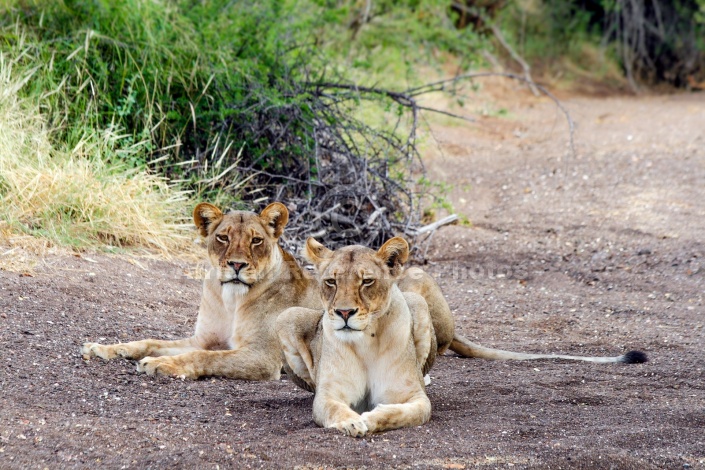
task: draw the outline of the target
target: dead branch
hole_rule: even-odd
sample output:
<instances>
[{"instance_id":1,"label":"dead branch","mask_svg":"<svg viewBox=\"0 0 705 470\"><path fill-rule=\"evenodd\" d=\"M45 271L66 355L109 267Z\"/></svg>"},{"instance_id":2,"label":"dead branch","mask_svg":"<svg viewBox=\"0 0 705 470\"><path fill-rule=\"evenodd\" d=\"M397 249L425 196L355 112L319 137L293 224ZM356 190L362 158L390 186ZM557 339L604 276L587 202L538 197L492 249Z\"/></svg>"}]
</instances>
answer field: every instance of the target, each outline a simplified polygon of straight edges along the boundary
<instances>
[{"instance_id":1,"label":"dead branch","mask_svg":"<svg viewBox=\"0 0 705 470\"><path fill-rule=\"evenodd\" d=\"M540 94L534 81L531 75L531 69L529 65L510 45L506 40L504 36L494 23L490 28L494 36L515 61L521 66L524 73L524 77L531 91L534 96L539 96Z\"/></svg>"},{"instance_id":2,"label":"dead branch","mask_svg":"<svg viewBox=\"0 0 705 470\"><path fill-rule=\"evenodd\" d=\"M457 214L452 214L450 215L430 224L426 225L415 230L415 234L418 236L426 233L435 231L442 226L450 224L457 221L459 218Z\"/></svg>"},{"instance_id":3,"label":"dead branch","mask_svg":"<svg viewBox=\"0 0 705 470\"><path fill-rule=\"evenodd\" d=\"M531 80L515 74L482 72L466 74L401 91L359 85L341 80L302 80L281 93L292 100L284 103L253 92L251 102L242 104L246 118L236 112L222 127L247 137L247 142L229 148L240 148L238 164L221 156L216 164L237 170L236 183L214 179L208 184L225 188L237 185L252 203L263 205L274 200L284 201L290 209L290 223L282 243L293 252L297 251L308 237L314 237L332 248L352 244L379 246L392 236L401 235L412 241L420 237L428 241L438 228L457 219L454 215L425 226L420 223L423 201L432 197L425 186L416 183L426 173L416 140L421 114L432 112L468 121L472 120L455 113L420 105L418 100L421 95L434 92L452 92L455 84L487 77L504 77L527 83ZM354 111L361 101L376 102L383 110L397 105L399 110L387 114L392 120L386 129L374 128L354 117ZM573 149L573 123L567 111L555 97L540 85L536 85L539 91L553 100L569 121L571 144ZM416 242L415 253L420 256L425 251ZM230 179L235 172L231 171L225 175Z\"/></svg>"},{"instance_id":4,"label":"dead branch","mask_svg":"<svg viewBox=\"0 0 705 470\"><path fill-rule=\"evenodd\" d=\"M534 81L531 75L531 67L514 49L508 42L501 31L486 13L483 8L471 6L464 2L452 1L452 8L458 11L477 17L485 26L489 25L489 29L495 38L503 48L507 51L514 61L520 65L524 73L525 81L534 96L539 96L540 94Z\"/></svg>"},{"instance_id":5,"label":"dead branch","mask_svg":"<svg viewBox=\"0 0 705 470\"><path fill-rule=\"evenodd\" d=\"M419 95L434 92L445 92L450 91L448 86L464 80L471 80L479 78L498 77L503 77L527 83L527 78L512 73L496 72L476 72L458 75L452 78L441 80L406 90L405 93L412 98ZM574 139L575 125L570 114L559 99L548 90L541 85L534 83L534 85L539 92L552 100L558 109L562 112L565 117L569 127L569 142L572 156L576 156Z\"/></svg>"}]
</instances>

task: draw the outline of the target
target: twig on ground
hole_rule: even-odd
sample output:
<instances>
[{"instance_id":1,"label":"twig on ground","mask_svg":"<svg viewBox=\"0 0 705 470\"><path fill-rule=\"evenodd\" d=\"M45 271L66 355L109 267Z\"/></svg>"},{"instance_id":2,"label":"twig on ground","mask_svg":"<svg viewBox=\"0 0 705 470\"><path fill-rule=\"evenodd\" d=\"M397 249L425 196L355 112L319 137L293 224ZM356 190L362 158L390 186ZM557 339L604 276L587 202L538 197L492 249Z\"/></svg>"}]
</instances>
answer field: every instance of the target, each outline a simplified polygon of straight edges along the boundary
<instances>
[{"instance_id":1,"label":"twig on ground","mask_svg":"<svg viewBox=\"0 0 705 470\"><path fill-rule=\"evenodd\" d=\"M450 224L458 220L459 218L457 214L452 214L450 215L430 224L426 225L415 230L415 233L417 236L425 233L432 232L436 230L442 226Z\"/></svg>"}]
</instances>

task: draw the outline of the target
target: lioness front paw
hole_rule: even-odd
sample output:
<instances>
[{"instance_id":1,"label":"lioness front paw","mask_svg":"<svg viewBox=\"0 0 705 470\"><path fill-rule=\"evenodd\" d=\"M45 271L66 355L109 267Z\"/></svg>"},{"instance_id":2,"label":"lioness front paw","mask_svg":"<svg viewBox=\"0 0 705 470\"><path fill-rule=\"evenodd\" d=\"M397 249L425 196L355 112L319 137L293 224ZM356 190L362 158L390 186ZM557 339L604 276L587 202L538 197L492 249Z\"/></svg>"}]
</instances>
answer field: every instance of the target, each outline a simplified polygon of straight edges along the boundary
<instances>
[{"instance_id":1,"label":"lioness front paw","mask_svg":"<svg viewBox=\"0 0 705 470\"><path fill-rule=\"evenodd\" d=\"M361 437L365 435L369 431L366 425L360 417L352 418L335 423L330 426L335 428L342 432L346 435L354 437Z\"/></svg>"},{"instance_id":2,"label":"lioness front paw","mask_svg":"<svg viewBox=\"0 0 705 470\"><path fill-rule=\"evenodd\" d=\"M88 360L93 357L99 357L105 360L110 360L119 357L129 359L134 359L133 355L129 349L125 344L103 345L96 343L84 343L81 349L81 352L83 359Z\"/></svg>"},{"instance_id":3,"label":"lioness front paw","mask_svg":"<svg viewBox=\"0 0 705 470\"><path fill-rule=\"evenodd\" d=\"M184 378L195 379L199 377L193 370L193 368L175 361L173 357L168 356L164 357L147 357L141 360L137 364L137 372L144 372L149 375L160 375Z\"/></svg>"},{"instance_id":4,"label":"lioness front paw","mask_svg":"<svg viewBox=\"0 0 705 470\"><path fill-rule=\"evenodd\" d=\"M102 345L98 343L84 343L81 349L81 352L83 359L88 360L93 357L99 357L105 360L109 360L118 357L118 355L114 348L111 346Z\"/></svg>"}]
</instances>

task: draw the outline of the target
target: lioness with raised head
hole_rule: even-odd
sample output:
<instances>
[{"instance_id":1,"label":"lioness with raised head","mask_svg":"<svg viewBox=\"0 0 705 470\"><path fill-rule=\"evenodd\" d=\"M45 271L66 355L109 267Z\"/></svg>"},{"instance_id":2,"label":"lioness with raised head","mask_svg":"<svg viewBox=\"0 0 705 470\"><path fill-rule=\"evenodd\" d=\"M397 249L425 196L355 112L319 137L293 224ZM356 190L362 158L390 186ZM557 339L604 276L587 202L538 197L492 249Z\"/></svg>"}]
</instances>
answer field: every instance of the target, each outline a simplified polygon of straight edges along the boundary
<instances>
[{"instance_id":1,"label":"lioness with raised head","mask_svg":"<svg viewBox=\"0 0 705 470\"><path fill-rule=\"evenodd\" d=\"M430 369L437 355L450 349L466 357L519 360L532 359L564 359L597 362L639 363L647 360L645 353L634 351L615 357L596 357L522 353L482 347L455 332L454 319L438 285L433 278L419 268L402 269L408 255L408 244L398 236L384 244L378 252L357 245L331 251L310 237L303 253L319 270L320 292L324 307L323 316L319 309L293 308L285 311L277 321L277 330L285 358L285 370L297 385L315 393L313 416L316 423L325 427L334 427L351 436L361 436L367 433L423 424L430 418L430 405L424 391L423 375Z\"/></svg>"},{"instance_id":2,"label":"lioness with raised head","mask_svg":"<svg viewBox=\"0 0 705 470\"><path fill-rule=\"evenodd\" d=\"M282 365L281 349L274 328L276 317L288 307L297 306L320 308L317 282L297 264L293 256L279 246L278 241L288 220L288 211L282 203L272 203L259 214L243 211L235 211L224 214L212 204L203 203L196 206L193 215L195 224L206 241L211 269L204 281L202 298L194 334L189 338L173 341L150 339L119 344L105 345L94 343L84 343L82 353L85 358L96 356L107 360L120 357L139 361L137 369L146 373L195 378L203 376L222 376L251 380L279 379Z\"/></svg>"},{"instance_id":3,"label":"lioness with raised head","mask_svg":"<svg viewBox=\"0 0 705 470\"><path fill-rule=\"evenodd\" d=\"M431 405L426 395L423 376L435 359L437 344L427 304L423 297L413 292L402 293L397 284L408 255L408 244L399 237L387 241L377 252L361 246L349 246L333 252L312 239L307 240L306 256L319 271L324 312L295 307L284 312L277 321L277 329L287 363L287 373L306 389L315 390L313 409L314 421L321 426L336 428L348 435L361 437L367 433L423 424L430 419Z\"/></svg>"}]
</instances>

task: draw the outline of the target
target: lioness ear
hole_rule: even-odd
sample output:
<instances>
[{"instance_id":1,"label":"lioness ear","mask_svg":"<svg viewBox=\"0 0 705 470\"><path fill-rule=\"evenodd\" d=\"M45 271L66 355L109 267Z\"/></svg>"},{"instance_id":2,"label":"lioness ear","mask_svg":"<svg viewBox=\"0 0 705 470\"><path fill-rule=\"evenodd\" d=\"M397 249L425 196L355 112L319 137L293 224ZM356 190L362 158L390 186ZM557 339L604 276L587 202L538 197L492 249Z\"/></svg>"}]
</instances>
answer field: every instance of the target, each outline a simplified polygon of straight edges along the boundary
<instances>
[{"instance_id":1,"label":"lioness ear","mask_svg":"<svg viewBox=\"0 0 705 470\"><path fill-rule=\"evenodd\" d=\"M264 222L266 227L271 227L271 231L270 233L274 238L278 238L282 235L284 228L288 222L289 214L287 208L282 203L276 202L269 205L261 212L260 217Z\"/></svg>"},{"instance_id":2,"label":"lioness ear","mask_svg":"<svg viewBox=\"0 0 705 470\"><path fill-rule=\"evenodd\" d=\"M204 238L208 236L210 227L217 225L223 217L223 213L214 205L207 203L200 203L195 208L193 214L194 222L200 233Z\"/></svg>"},{"instance_id":3,"label":"lioness ear","mask_svg":"<svg viewBox=\"0 0 705 470\"><path fill-rule=\"evenodd\" d=\"M407 261L409 253L409 245L402 237L394 237L386 242L378 251L377 254L383 261L390 270L390 274L394 277L400 276L402 270L403 264Z\"/></svg>"},{"instance_id":4,"label":"lioness ear","mask_svg":"<svg viewBox=\"0 0 705 470\"><path fill-rule=\"evenodd\" d=\"M307 260L318 267L323 261L332 258L333 254L333 251L327 248L313 238L309 237L306 242L303 255Z\"/></svg>"}]
</instances>

